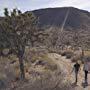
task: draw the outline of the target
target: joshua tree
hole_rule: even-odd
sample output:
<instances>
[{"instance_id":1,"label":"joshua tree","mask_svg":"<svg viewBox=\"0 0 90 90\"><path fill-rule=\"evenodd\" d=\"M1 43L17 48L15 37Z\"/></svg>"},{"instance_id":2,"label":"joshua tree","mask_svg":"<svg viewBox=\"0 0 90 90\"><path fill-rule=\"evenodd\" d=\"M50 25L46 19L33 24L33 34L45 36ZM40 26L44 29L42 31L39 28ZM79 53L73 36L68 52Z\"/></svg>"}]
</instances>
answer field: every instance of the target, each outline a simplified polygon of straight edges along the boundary
<instances>
[{"instance_id":1,"label":"joshua tree","mask_svg":"<svg viewBox=\"0 0 90 90\"><path fill-rule=\"evenodd\" d=\"M5 16L1 24L0 25L3 31L4 33L5 31L5 35L7 39L5 40L8 42L9 46L8 48L12 49L15 53L19 59L20 69L21 75L21 79L25 79L24 67L23 58L25 50L25 46L26 46L28 41L30 41L33 34L36 30L37 19L33 14L32 12L28 12L23 14L22 13L20 10L14 9L13 10L10 15L10 13L9 13L7 8L4 9L4 14ZM4 36L3 38L5 38ZM4 40L3 41L4 43Z\"/></svg>"}]
</instances>

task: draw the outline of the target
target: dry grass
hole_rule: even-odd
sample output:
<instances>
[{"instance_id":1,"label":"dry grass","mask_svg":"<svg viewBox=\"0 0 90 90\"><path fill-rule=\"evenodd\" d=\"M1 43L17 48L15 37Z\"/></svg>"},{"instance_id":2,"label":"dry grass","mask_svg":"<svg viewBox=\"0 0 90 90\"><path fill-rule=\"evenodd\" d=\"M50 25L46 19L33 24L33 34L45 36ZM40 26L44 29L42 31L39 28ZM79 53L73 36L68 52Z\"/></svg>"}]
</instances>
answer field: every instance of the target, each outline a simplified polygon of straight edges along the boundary
<instances>
[{"instance_id":1,"label":"dry grass","mask_svg":"<svg viewBox=\"0 0 90 90\"><path fill-rule=\"evenodd\" d=\"M53 63L53 60L50 60L52 59L47 56L49 55L44 55L42 58L43 61L44 59L47 63L46 67L45 68L45 69L49 69L53 71L57 69L57 66L54 61Z\"/></svg>"},{"instance_id":2,"label":"dry grass","mask_svg":"<svg viewBox=\"0 0 90 90\"><path fill-rule=\"evenodd\" d=\"M25 83L27 82L25 82L19 86L18 86L17 90L72 90L71 87L70 83L69 82L65 83L63 81L64 77L63 76L65 75L61 74L60 70L58 70L54 72L45 72L39 76L41 77L39 78L38 79L36 75L35 77L36 79L32 84L32 80L30 80L30 82Z\"/></svg>"},{"instance_id":3,"label":"dry grass","mask_svg":"<svg viewBox=\"0 0 90 90\"><path fill-rule=\"evenodd\" d=\"M28 62L30 62L26 64L29 64L31 61L31 65L32 64L38 63L39 64L37 65L42 65L43 68L44 66L46 70L50 69L51 70L56 70L57 69L57 65L48 57L48 53L46 49L38 48L32 48L28 50L27 48L26 53L25 55L27 59ZM37 62L39 62L39 61L43 63L44 64L40 64Z\"/></svg>"},{"instance_id":4,"label":"dry grass","mask_svg":"<svg viewBox=\"0 0 90 90\"><path fill-rule=\"evenodd\" d=\"M90 50L88 51L84 51L85 56L90 56Z\"/></svg>"}]
</instances>

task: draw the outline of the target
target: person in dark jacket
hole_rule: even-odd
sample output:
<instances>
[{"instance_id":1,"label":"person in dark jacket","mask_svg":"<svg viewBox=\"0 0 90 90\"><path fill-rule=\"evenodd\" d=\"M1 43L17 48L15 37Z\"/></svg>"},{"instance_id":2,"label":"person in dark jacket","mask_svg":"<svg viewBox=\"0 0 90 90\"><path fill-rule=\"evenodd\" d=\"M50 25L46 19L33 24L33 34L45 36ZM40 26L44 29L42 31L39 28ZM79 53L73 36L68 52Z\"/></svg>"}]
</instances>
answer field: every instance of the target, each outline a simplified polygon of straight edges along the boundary
<instances>
[{"instance_id":1,"label":"person in dark jacket","mask_svg":"<svg viewBox=\"0 0 90 90\"><path fill-rule=\"evenodd\" d=\"M77 84L78 76L79 71L80 67L80 65L77 61L73 66L73 70L75 73L75 84Z\"/></svg>"}]
</instances>

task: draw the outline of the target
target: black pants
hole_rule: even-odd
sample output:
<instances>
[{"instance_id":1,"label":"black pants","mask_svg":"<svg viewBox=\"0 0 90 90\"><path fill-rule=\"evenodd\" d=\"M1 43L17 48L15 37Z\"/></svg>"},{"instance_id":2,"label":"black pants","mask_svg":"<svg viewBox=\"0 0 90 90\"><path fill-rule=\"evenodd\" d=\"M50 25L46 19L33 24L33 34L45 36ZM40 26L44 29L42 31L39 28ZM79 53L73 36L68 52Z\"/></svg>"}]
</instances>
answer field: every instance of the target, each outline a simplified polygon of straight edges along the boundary
<instances>
[{"instance_id":1,"label":"black pants","mask_svg":"<svg viewBox=\"0 0 90 90\"><path fill-rule=\"evenodd\" d=\"M78 75L78 71L75 71L75 83L77 83Z\"/></svg>"},{"instance_id":2,"label":"black pants","mask_svg":"<svg viewBox=\"0 0 90 90\"><path fill-rule=\"evenodd\" d=\"M88 71L85 70L85 83L87 83L88 75Z\"/></svg>"}]
</instances>

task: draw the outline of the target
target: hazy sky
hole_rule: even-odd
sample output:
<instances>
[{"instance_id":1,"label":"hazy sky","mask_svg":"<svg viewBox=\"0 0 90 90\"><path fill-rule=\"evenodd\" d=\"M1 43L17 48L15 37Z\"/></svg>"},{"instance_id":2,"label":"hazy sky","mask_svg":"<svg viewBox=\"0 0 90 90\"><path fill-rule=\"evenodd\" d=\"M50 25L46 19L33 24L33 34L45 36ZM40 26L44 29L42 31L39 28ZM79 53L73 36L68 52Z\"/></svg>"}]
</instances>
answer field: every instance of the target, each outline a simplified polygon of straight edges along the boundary
<instances>
[{"instance_id":1,"label":"hazy sky","mask_svg":"<svg viewBox=\"0 0 90 90\"><path fill-rule=\"evenodd\" d=\"M40 9L41 8L56 7L58 7L71 6L86 10L90 11L90 0L0 0L0 15L3 15L3 10L5 7L9 8L9 10L13 9L14 8L18 8L24 12L28 10Z\"/></svg>"}]
</instances>

